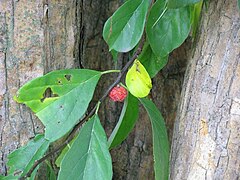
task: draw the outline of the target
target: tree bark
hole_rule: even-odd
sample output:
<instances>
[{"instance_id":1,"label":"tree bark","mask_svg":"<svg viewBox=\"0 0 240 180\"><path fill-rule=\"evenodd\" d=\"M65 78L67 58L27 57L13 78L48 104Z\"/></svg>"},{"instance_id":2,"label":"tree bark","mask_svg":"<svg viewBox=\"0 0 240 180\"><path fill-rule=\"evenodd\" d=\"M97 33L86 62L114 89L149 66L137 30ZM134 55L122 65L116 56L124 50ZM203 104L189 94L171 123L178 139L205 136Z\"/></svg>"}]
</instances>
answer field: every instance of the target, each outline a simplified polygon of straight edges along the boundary
<instances>
[{"instance_id":1,"label":"tree bark","mask_svg":"<svg viewBox=\"0 0 240 180\"><path fill-rule=\"evenodd\" d=\"M29 139L29 138L42 131L42 127L40 122L35 117L25 106L19 105L13 100L13 96L15 95L18 88L31 79L39 76L43 74L43 51L42 47L43 43L43 32L41 19L43 16L43 4L38 2L27 2L21 1L17 2L13 1L4 0L0 2L0 78L0 133L0 145L1 149L0 154L1 159L0 168L0 174L6 174L6 158L9 153L15 149L25 144Z\"/></svg>"},{"instance_id":2,"label":"tree bark","mask_svg":"<svg viewBox=\"0 0 240 180\"><path fill-rule=\"evenodd\" d=\"M170 179L178 180L187 179L191 180L194 179L214 179L237 180L240 176L240 134L239 132L240 126L240 66L239 61L240 33L240 23L239 12L237 8L237 1L233 0L226 1L222 0L212 0L209 5L209 9L203 13L201 28L194 53L192 59L189 55L190 60L185 77L182 94L174 129L171 157L171 172Z\"/></svg>"},{"instance_id":3,"label":"tree bark","mask_svg":"<svg viewBox=\"0 0 240 180\"><path fill-rule=\"evenodd\" d=\"M115 67L111 55L108 51L108 47L102 38L102 31L104 23L123 2L118 0L98 0L94 1L88 0L67 0L63 1L51 0L34 1L22 0L17 1L1 0L0 5L0 114L0 174L7 174L6 161L7 163L7 155L14 150L26 144L30 138L44 131L42 124L26 106L20 105L13 101L13 97L18 89L28 81L36 77L38 77L52 70L70 68L88 68L98 70L114 69ZM152 151L152 145L151 126L147 114L141 106L141 110L138 121L133 131L123 143L115 149L111 150L113 165L114 175L113 179L154 179ZM190 48L188 42L173 53L166 68L157 75L153 80L153 90L151 94L153 101L157 104L166 120L168 126L169 138L171 141L173 121L176 116L177 105L180 98L181 89L187 60L187 54ZM117 122L121 110L122 104L113 102L108 99L102 104L99 113L100 118L108 136L109 136ZM96 93L90 107L94 104L116 77L117 74L104 76L99 83ZM121 69L128 58L128 54L121 54L116 68ZM56 155L52 159L52 165ZM56 144L49 148L54 148Z\"/></svg>"},{"instance_id":4,"label":"tree bark","mask_svg":"<svg viewBox=\"0 0 240 180\"><path fill-rule=\"evenodd\" d=\"M111 14L119 7L122 2L116 0L114 1L91 1L87 0L75 1L70 0L62 1L49 0L37 1L31 1L24 0L16 1L2 0L0 3L0 73L1 77L0 82L0 151L0 173L6 175L7 171L6 165L7 159L7 155L14 150L26 144L30 138L35 136L35 134L43 132L43 127L41 123L26 106L20 105L13 101L13 97L16 93L18 89L28 81L52 70L70 68L88 68L98 70L114 69L114 65L111 55L108 51L108 47L102 38L102 31L104 23ZM141 177L153 177L151 138L151 127L146 114L140 117L138 125L128 139L123 145L112 151L113 156L114 174L114 179L129 179ZM122 104L112 102L107 99L102 105L99 114L108 136L116 124L121 110ZM107 88L115 79L117 75L110 75L101 79L94 98L93 103L102 95ZM128 59L128 55L121 55L117 68L121 69L123 65Z\"/></svg>"}]
</instances>

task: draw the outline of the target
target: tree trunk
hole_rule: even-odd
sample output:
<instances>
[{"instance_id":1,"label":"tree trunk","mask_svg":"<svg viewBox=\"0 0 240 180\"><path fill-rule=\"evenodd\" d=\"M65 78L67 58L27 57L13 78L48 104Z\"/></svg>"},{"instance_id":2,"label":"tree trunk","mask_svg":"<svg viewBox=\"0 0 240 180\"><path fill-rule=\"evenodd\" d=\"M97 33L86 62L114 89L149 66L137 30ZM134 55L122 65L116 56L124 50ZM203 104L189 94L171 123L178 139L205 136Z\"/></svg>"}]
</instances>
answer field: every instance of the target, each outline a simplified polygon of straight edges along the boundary
<instances>
[{"instance_id":1,"label":"tree trunk","mask_svg":"<svg viewBox=\"0 0 240 180\"><path fill-rule=\"evenodd\" d=\"M36 134L43 132L43 126L30 110L25 105L20 105L13 101L13 97L19 88L28 81L52 70L68 68L87 68L99 70L114 69L114 64L111 55L108 51L108 47L102 38L102 31L104 23L111 14L119 7L122 2L117 0L111 1L68 0L64 1L51 0L33 1L22 0L18 1L1 0L0 5L0 114L0 158L0 173L7 175L7 170L6 165L7 159L7 155L14 150L26 144L28 140ZM114 170L114 179L145 179L148 177L153 180L153 167L151 137L151 127L145 112L142 112L139 121L127 141L125 142L115 150L112 150ZM109 136L117 122L121 110L122 104L112 102L107 99L101 106L99 113L108 136ZM101 78L93 104L99 98L113 81L116 75ZM120 55L117 69L121 69L124 62L128 59L128 55Z\"/></svg>"},{"instance_id":2,"label":"tree trunk","mask_svg":"<svg viewBox=\"0 0 240 180\"><path fill-rule=\"evenodd\" d=\"M237 77L239 80L239 68L236 58L238 54L239 40L239 18L235 2L227 3L213 1L210 5L208 15L204 15L202 31L193 59L190 63L187 74L178 115L176 114L177 105L180 100L180 96L184 74L190 47L188 42L173 53L166 68L153 79L153 85L152 98L165 117L168 127L170 140L171 141L173 121L177 115L177 121L175 127L172 155L171 179L194 179L194 175L204 171L208 173L216 172L216 177L221 170L226 173L237 168L228 164L224 170L224 163L226 158L231 162L235 159L239 166L237 151L239 141L237 132L239 112L238 86ZM17 1L1 0L0 5L0 130L0 174L7 174L6 163L8 154L15 149L27 143L27 141L37 133L43 132L43 127L40 122L28 108L13 101L13 97L21 86L29 80L55 69L74 68L87 68L99 70L114 69L114 64L106 44L102 38L102 31L104 22L120 5L124 1L114 0L98 0L94 1L84 0L69 0L61 1L53 0L31 1L23 0ZM154 179L152 149L151 126L145 111L141 108L140 117L132 133L118 148L111 150L114 170L114 179ZM116 124L123 104L111 102L108 98L101 106L99 114L108 137ZM98 86L92 105L115 79L116 75L107 75L102 78ZM119 57L117 68L121 69L123 65L128 59L128 55L124 54ZM209 160L211 167L208 171L208 163L201 161L206 159ZM204 153L212 155L206 158ZM206 141L210 146L203 146ZM217 167L215 172L212 165ZM200 163L196 160L200 159Z\"/></svg>"},{"instance_id":3,"label":"tree trunk","mask_svg":"<svg viewBox=\"0 0 240 180\"><path fill-rule=\"evenodd\" d=\"M211 0L209 6L207 13L203 13L201 29L197 41L195 52L189 63L185 77L179 108L175 124L172 147L171 162L171 172L170 179L178 180L187 179L214 179L237 180L240 176L240 93L240 66L239 62L240 32L240 23L239 12L237 8L237 0L231 0L227 1L221 0Z\"/></svg>"},{"instance_id":4,"label":"tree trunk","mask_svg":"<svg viewBox=\"0 0 240 180\"><path fill-rule=\"evenodd\" d=\"M38 2L33 3L33 2L20 1L18 2L6 0L2 0L0 3L0 78L0 143L1 150L0 155L1 158L0 163L0 174L6 174L6 158L9 153L15 149L25 144L29 138L42 131L42 125L29 110L25 106L19 105L13 101L13 97L20 86L21 86L29 80L35 77L42 75L44 71L43 52L42 45L43 47L43 30L42 26L43 10L43 4Z\"/></svg>"}]
</instances>

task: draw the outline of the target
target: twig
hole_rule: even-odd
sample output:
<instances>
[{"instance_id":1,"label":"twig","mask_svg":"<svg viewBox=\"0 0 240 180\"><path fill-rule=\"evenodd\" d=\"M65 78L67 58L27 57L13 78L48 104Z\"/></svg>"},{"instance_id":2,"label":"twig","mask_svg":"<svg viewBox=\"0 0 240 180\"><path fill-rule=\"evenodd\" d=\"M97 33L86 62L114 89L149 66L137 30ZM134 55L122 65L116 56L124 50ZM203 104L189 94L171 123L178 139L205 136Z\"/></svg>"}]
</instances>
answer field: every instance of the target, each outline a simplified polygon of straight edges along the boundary
<instances>
[{"instance_id":1,"label":"twig","mask_svg":"<svg viewBox=\"0 0 240 180\"><path fill-rule=\"evenodd\" d=\"M22 180L26 179L31 176L32 173L38 165L44 161L52 155L57 152L64 148L74 137L75 134L82 125L85 122L93 115L94 115L96 109L98 105L98 103L100 103L104 101L113 87L115 87L121 80L121 79L131 65L141 52L144 44L144 36L143 36L140 42L139 46L137 50L132 57L123 68L119 73L119 74L116 80L112 83L108 89L104 94L99 100L97 104L91 110L89 114L82 119L81 119L79 123L75 125L73 129L68 136L64 143L60 145L56 148L44 156L40 159L36 161L29 171L28 171L26 175L18 179L21 180Z\"/></svg>"}]
</instances>

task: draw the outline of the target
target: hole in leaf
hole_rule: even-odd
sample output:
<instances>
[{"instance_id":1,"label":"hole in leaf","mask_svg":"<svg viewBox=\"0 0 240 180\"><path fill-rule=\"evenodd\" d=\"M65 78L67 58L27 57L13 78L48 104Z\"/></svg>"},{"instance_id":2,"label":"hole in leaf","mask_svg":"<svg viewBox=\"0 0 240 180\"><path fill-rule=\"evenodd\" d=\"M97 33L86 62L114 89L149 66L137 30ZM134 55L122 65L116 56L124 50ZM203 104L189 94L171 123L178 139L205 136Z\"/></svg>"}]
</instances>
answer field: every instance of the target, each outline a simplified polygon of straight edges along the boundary
<instances>
[{"instance_id":1,"label":"hole in leaf","mask_svg":"<svg viewBox=\"0 0 240 180\"><path fill-rule=\"evenodd\" d=\"M63 105L60 105L59 108L62 109L63 107Z\"/></svg>"},{"instance_id":2,"label":"hole in leaf","mask_svg":"<svg viewBox=\"0 0 240 180\"><path fill-rule=\"evenodd\" d=\"M62 85L62 80L60 79L58 79L58 84Z\"/></svg>"},{"instance_id":3,"label":"hole in leaf","mask_svg":"<svg viewBox=\"0 0 240 180\"><path fill-rule=\"evenodd\" d=\"M34 136L30 137L29 136L29 140L35 139L34 138Z\"/></svg>"},{"instance_id":4,"label":"hole in leaf","mask_svg":"<svg viewBox=\"0 0 240 180\"><path fill-rule=\"evenodd\" d=\"M71 81L72 75L67 74L64 76L67 80L67 81Z\"/></svg>"},{"instance_id":5,"label":"hole in leaf","mask_svg":"<svg viewBox=\"0 0 240 180\"><path fill-rule=\"evenodd\" d=\"M54 94L51 88L48 87L45 91L43 95L43 98L39 101L43 102L45 102L43 101L47 98L58 97L60 96L58 94Z\"/></svg>"}]
</instances>

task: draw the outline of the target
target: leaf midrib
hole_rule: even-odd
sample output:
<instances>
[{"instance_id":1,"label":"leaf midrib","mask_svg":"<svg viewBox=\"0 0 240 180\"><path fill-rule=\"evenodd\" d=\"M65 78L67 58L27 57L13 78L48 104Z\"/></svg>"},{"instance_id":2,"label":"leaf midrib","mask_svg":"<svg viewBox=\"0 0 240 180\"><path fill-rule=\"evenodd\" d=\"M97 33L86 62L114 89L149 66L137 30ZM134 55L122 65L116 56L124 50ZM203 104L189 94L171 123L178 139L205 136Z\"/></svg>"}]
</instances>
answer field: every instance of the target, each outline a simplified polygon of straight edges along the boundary
<instances>
[{"instance_id":1,"label":"leaf midrib","mask_svg":"<svg viewBox=\"0 0 240 180\"><path fill-rule=\"evenodd\" d=\"M130 16L131 14L131 16L120 32L119 32L117 37L114 41L112 47L114 46L117 41L119 37L122 33L125 28L128 24L131 19L132 19L132 15L137 11L144 2L146 0L142 0L141 2L137 7L132 13L129 13Z\"/></svg>"},{"instance_id":2,"label":"leaf midrib","mask_svg":"<svg viewBox=\"0 0 240 180\"><path fill-rule=\"evenodd\" d=\"M84 179L86 167L86 165L89 159L89 155L91 150L90 148L92 144L94 131L95 127L96 119L94 118L97 118L95 115L95 117L94 116L92 120L94 121L92 127L90 139L90 141L87 152L86 151L87 157L87 158L83 173L83 179Z\"/></svg>"}]
</instances>

